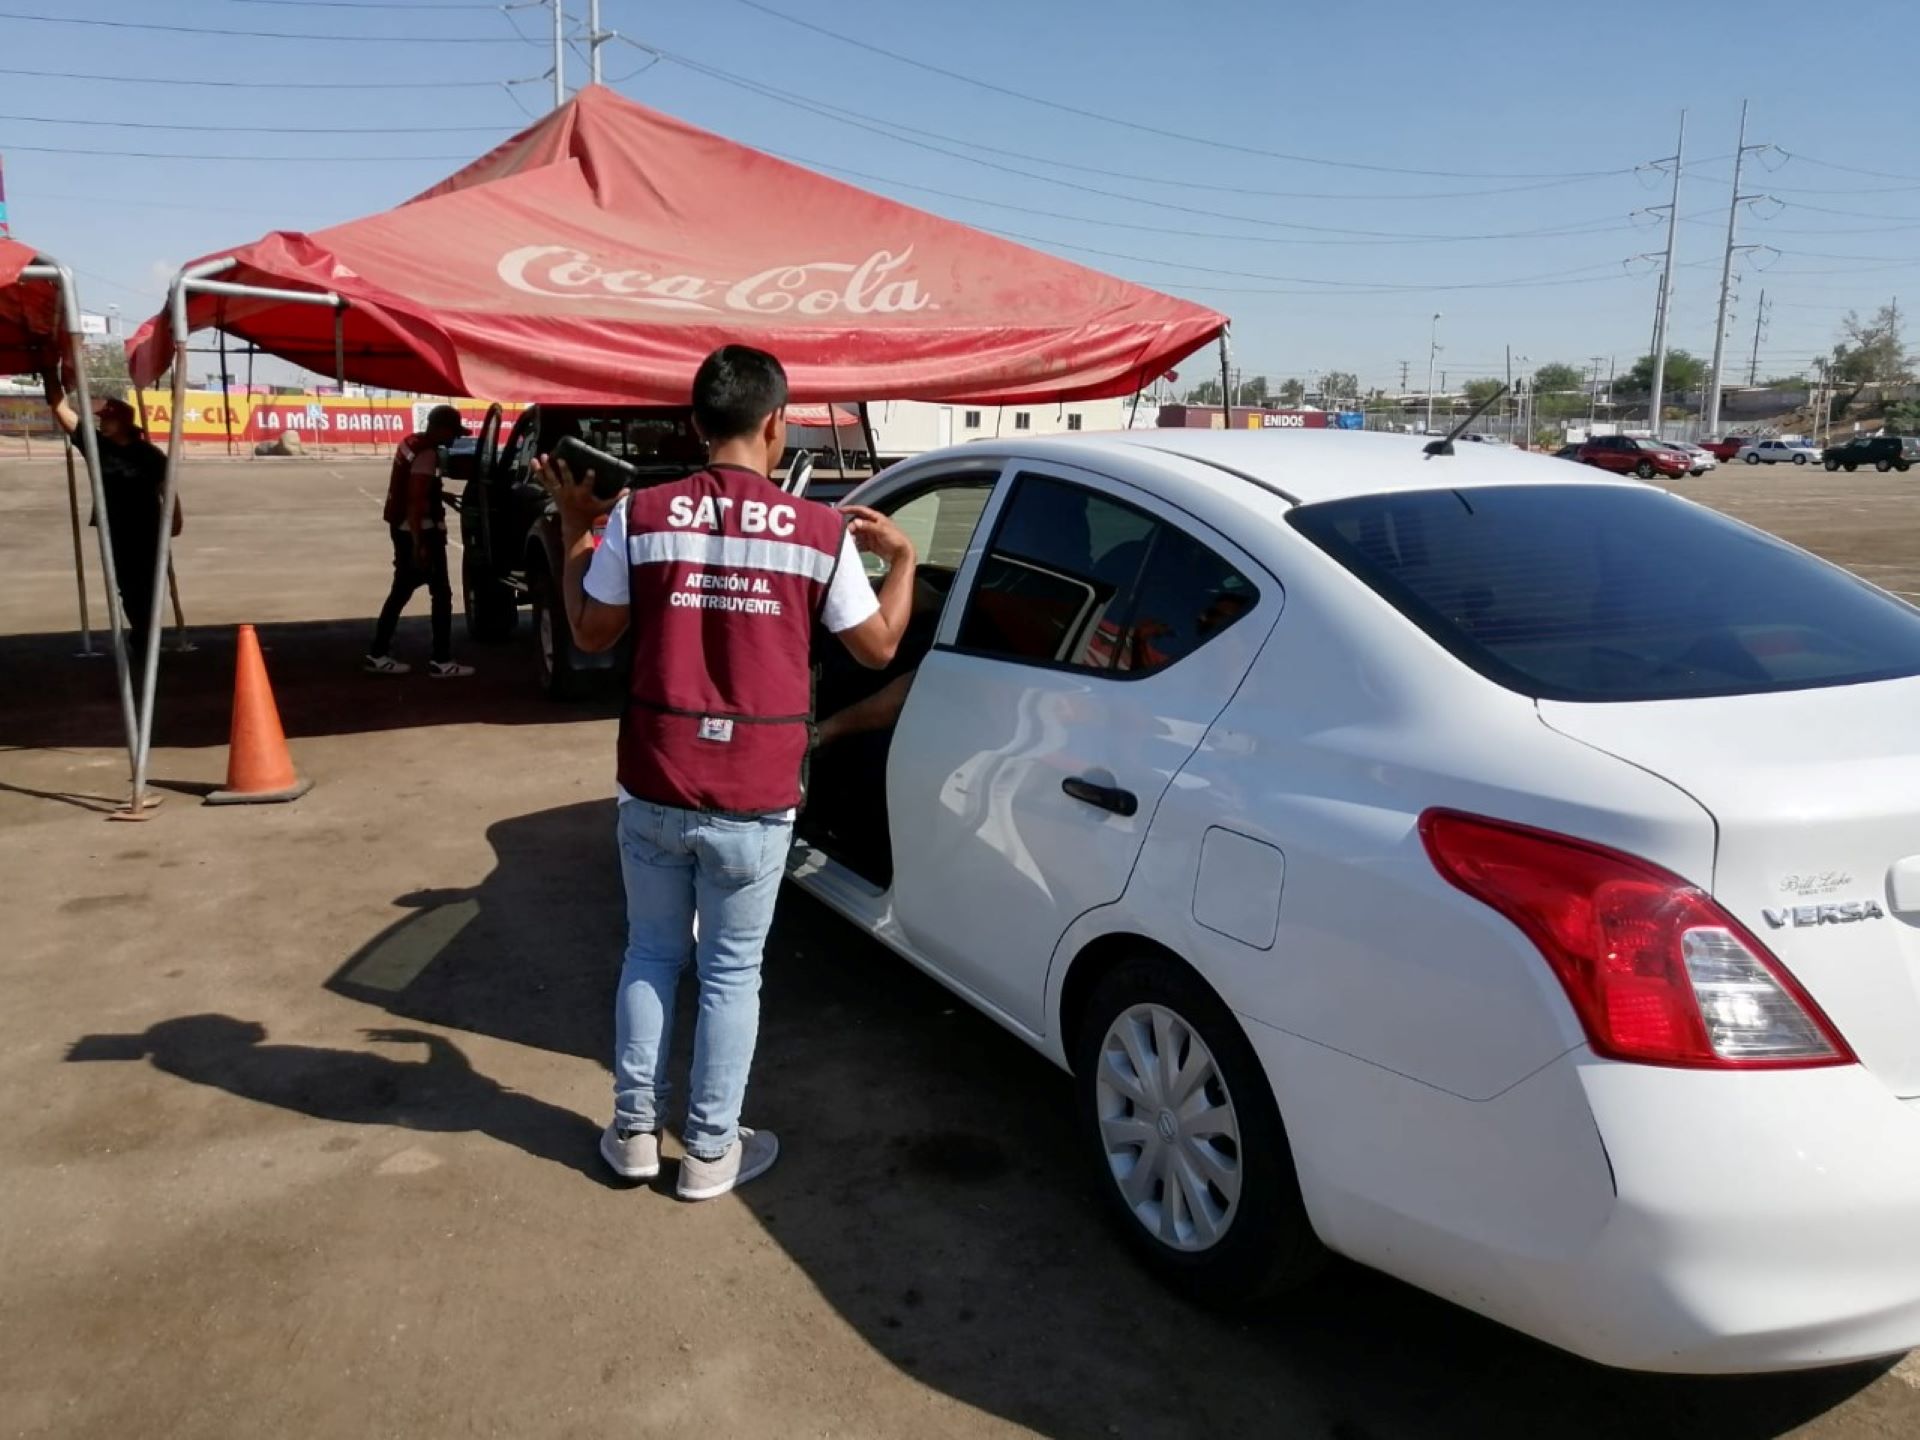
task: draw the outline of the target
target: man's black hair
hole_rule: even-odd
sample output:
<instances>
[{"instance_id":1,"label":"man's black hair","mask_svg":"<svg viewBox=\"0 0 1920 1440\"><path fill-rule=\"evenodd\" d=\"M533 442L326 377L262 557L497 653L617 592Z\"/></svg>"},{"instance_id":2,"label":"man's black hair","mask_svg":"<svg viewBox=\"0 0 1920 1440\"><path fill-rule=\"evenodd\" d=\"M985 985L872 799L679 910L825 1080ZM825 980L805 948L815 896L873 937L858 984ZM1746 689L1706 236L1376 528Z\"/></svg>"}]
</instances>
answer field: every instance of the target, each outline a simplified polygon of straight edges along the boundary
<instances>
[{"instance_id":1,"label":"man's black hair","mask_svg":"<svg viewBox=\"0 0 1920 1440\"><path fill-rule=\"evenodd\" d=\"M692 393L693 415L703 437L713 444L752 435L765 421L768 415L787 404L788 388L784 369L772 354L744 345L726 345L712 352L702 363L695 376Z\"/></svg>"}]
</instances>

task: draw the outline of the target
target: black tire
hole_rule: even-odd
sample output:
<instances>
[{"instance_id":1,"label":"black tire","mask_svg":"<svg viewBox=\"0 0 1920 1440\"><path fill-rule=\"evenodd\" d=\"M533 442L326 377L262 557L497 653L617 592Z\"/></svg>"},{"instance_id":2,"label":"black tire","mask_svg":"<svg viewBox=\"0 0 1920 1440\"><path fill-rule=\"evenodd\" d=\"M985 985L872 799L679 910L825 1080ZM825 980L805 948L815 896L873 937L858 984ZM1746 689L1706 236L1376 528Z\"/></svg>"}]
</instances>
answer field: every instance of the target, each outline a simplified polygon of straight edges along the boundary
<instances>
[{"instance_id":1,"label":"black tire","mask_svg":"<svg viewBox=\"0 0 1920 1440\"><path fill-rule=\"evenodd\" d=\"M511 636L517 625L518 611L517 597L513 591L479 566L469 550L464 553L462 565L463 597L467 632L473 641L490 644L503 642Z\"/></svg>"},{"instance_id":2,"label":"black tire","mask_svg":"<svg viewBox=\"0 0 1920 1440\"><path fill-rule=\"evenodd\" d=\"M1808 457L1803 453L1796 453L1793 458L1793 461L1796 465L1803 466L1809 463Z\"/></svg>"},{"instance_id":3,"label":"black tire","mask_svg":"<svg viewBox=\"0 0 1920 1440\"><path fill-rule=\"evenodd\" d=\"M1847 473L1855 473L1858 467L1857 462L1844 462L1844 468Z\"/></svg>"},{"instance_id":4,"label":"black tire","mask_svg":"<svg viewBox=\"0 0 1920 1440\"><path fill-rule=\"evenodd\" d=\"M1189 968L1169 958L1148 953L1124 959L1098 982L1082 1017L1073 1053L1076 1121L1084 1157L1110 1219L1145 1265L1171 1287L1200 1303L1225 1309L1250 1306L1305 1284L1328 1258L1313 1230L1301 1197L1288 1139L1265 1072L1239 1025L1223 1002ZM1213 1056L1215 1082L1236 1121L1239 1196L1224 1213L1225 1231L1206 1248L1178 1248L1153 1234L1125 1198L1102 1132L1102 1077L1110 1028L1129 1011L1148 1004L1171 1013ZM1118 1118L1131 1118L1134 1103L1123 1100ZM1222 1192L1208 1188L1209 1200L1217 1200Z\"/></svg>"},{"instance_id":5,"label":"black tire","mask_svg":"<svg viewBox=\"0 0 1920 1440\"><path fill-rule=\"evenodd\" d=\"M1894 466L1897 471L1901 473L1906 473L1910 468L1910 462L1904 461L1895 461Z\"/></svg>"},{"instance_id":6,"label":"black tire","mask_svg":"<svg viewBox=\"0 0 1920 1440\"><path fill-rule=\"evenodd\" d=\"M1756 454L1749 453L1745 458L1745 463L1749 465L1758 465L1760 462L1760 457Z\"/></svg>"},{"instance_id":7,"label":"black tire","mask_svg":"<svg viewBox=\"0 0 1920 1440\"><path fill-rule=\"evenodd\" d=\"M549 698L559 702L579 699L586 691L586 678L574 665L571 632L556 584L545 564L530 567L528 577L532 603L537 678L541 690Z\"/></svg>"},{"instance_id":8,"label":"black tire","mask_svg":"<svg viewBox=\"0 0 1920 1440\"><path fill-rule=\"evenodd\" d=\"M1636 467L1634 472L1637 477L1646 480L1651 480L1655 474L1654 466L1648 461L1642 460Z\"/></svg>"},{"instance_id":9,"label":"black tire","mask_svg":"<svg viewBox=\"0 0 1920 1440\"><path fill-rule=\"evenodd\" d=\"M1824 462L1824 468L1829 472L1837 472L1840 468L1840 461L1829 459Z\"/></svg>"},{"instance_id":10,"label":"black tire","mask_svg":"<svg viewBox=\"0 0 1920 1440\"><path fill-rule=\"evenodd\" d=\"M1893 469L1893 462L1889 460L1883 459L1875 462L1875 469L1881 473L1887 473Z\"/></svg>"}]
</instances>

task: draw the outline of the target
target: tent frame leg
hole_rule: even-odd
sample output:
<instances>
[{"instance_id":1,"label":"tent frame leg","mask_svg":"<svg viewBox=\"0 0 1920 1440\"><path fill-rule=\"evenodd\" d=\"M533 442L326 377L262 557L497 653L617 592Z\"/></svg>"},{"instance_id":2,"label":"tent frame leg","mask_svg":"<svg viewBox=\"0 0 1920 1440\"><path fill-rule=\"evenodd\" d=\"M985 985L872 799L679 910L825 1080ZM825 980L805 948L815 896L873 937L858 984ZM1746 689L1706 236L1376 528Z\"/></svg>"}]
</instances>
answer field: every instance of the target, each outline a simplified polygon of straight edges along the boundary
<instances>
[{"instance_id":1,"label":"tent frame leg","mask_svg":"<svg viewBox=\"0 0 1920 1440\"><path fill-rule=\"evenodd\" d=\"M880 473L881 467L875 432L871 421L869 403L864 400L857 402L857 412L865 442L868 447L870 477ZM829 419L832 419L831 407L829 407Z\"/></svg>"},{"instance_id":2,"label":"tent frame leg","mask_svg":"<svg viewBox=\"0 0 1920 1440\"><path fill-rule=\"evenodd\" d=\"M84 561L84 550L79 513L78 490L72 437L67 437L63 449L68 494L71 537L74 561L81 643L77 658L95 658L101 653L93 647Z\"/></svg>"},{"instance_id":3,"label":"tent frame leg","mask_svg":"<svg viewBox=\"0 0 1920 1440\"><path fill-rule=\"evenodd\" d=\"M80 447L88 472L108 608L122 714L130 765L137 764L137 722L123 613L118 603L117 573L113 557L110 521L103 486L96 431L90 422L79 426ZM22 278L52 281L56 286L68 342L67 360L73 369L79 408L87 422L91 421L92 401L76 290L71 272L63 265L37 264L26 267Z\"/></svg>"},{"instance_id":4,"label":"tent frame leg","mask_svg":"<svg viewBox=\"0 0 1920 1440\"><path fill-rule=\"evenodd\" d=\"M150 756L164 604L170 597L172 517L175 513L184 438L183 410L185 399L188 340L188 300L195 293L331 306L335 312L335 354L337 368L344 369L343 320L344 301L334 292L294 291L227 282L212 278L237 265L230 255L181 268L169 288L168 311L174 351L172 366L172 415L161 501L162 521L158 542L146 650L140 688L130 811L140 817L147 802L145 791Z\"/></svg>"}]
</instances>

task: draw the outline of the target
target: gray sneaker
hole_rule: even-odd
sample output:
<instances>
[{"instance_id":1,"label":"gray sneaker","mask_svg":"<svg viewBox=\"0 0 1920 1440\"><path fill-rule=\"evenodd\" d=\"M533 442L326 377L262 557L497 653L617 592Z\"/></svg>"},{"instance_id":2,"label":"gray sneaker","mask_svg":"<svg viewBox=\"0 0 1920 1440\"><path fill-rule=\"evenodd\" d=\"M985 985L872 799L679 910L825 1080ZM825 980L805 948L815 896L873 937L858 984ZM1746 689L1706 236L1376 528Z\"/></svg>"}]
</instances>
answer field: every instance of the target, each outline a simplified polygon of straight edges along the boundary
<instances>
[{"instance_id":1,"label":"gray sneaker","mask_svg":"<svg viewBox=\"0 0 1920 1440\"><path fill-rule=\"evenodd\" d=\"M643 1180L656 1177L660 1170L660 1136L658 1131L620 1131L617 1121L608 1125L601 1137L599 1147L602 1157L616 1174L626 1179Z\"/></svg>"},{"instance_id":2,"label":"gray sneaker","mask_svg":"<svg viewBox=\"0 0 1920 1440\"><path fill-rule=\"evenodd\" d=\"M677 1197L686 1201L699 1201L719 1197L765 1173L779 1156L779 1142L772 1132L753 1130L743 1126L739 1128L737 1140L723 1156L714 1160L703 1160L689 1154L682 1160L677 1185Z\"/></svg>"}]
</instances>

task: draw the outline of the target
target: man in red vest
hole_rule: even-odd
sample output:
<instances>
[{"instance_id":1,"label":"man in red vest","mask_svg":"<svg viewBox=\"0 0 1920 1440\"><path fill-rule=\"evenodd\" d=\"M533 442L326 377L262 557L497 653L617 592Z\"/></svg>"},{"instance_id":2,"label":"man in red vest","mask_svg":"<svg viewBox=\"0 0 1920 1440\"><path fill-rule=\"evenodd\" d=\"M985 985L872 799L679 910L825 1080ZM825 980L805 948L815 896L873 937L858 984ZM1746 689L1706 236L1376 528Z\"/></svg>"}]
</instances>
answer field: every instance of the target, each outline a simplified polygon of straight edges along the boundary
<instances>
[{"instance_id":1,"label":"man in red vest","mask_svg":"<svg viewBox=\"0 0 1920 1440\"><path fill-rule=\"evenodd\" d=\"M540 473L557 497L566 559L562 592L577 645L603 651L632 629L633 659L618 748L618 835L627 900L628 941L616 1005L615 1116L601 1139L601 1154L617 1175L638 1180L656 1176L676 989L691 953L700 996L677 1194L687 1200L713 1199L767 1171L779 1153L775 1135L739 1126L758 1022L761 959L791 838L811 729L811 636L816 620L870 668L889 664L910 619L916 558L910 542L890 520L860 506L842 511L784 494L769 478L785 451L786 377L773 355L729 345L708 356L694 378L693 421L710 449L707 468L687 479L601 502L560 463L541 458ZM876 598L856 550L871 551L891 566ZM606 514L604 538L596 542L593 524Z\"/></svg>"}]
</instances>

